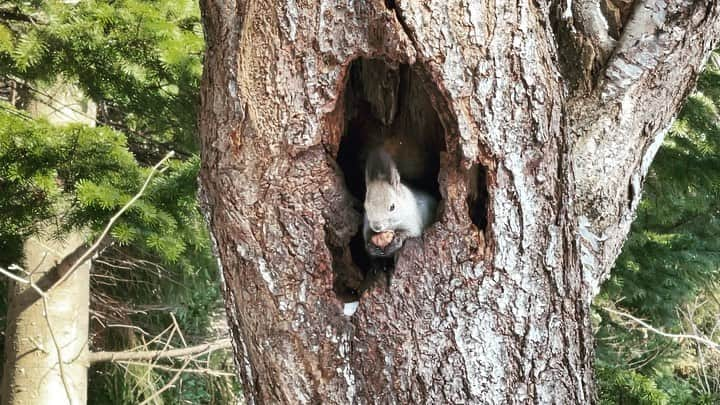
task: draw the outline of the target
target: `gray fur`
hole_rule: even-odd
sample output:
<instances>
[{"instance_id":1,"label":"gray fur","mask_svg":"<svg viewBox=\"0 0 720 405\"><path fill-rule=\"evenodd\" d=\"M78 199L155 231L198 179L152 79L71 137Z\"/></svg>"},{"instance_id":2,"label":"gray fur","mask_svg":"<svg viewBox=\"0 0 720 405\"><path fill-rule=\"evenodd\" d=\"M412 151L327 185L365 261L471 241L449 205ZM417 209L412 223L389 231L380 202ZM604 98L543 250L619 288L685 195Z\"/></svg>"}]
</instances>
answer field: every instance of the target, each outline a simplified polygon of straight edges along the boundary
<instances>
[{"instance_id":1,"label":"gray fur","mask_svg":"<svg viewBox=\"0 0 720 405\"><path fill-rule=\"evenodd\" d=\"M401 182L399 173L395 164L386 152L379 150L369 156L366 168L366 194L364 204L364 212L363 234L368 252L374 256L386 257L391 256L399 249L406 238L411 237L419 237L424 229L430 225L434 219L437 203L432 196L424 192L413 189ZM378 248L370 242L371 235L384 231L395 231L395 242L385 249Z\"/></svg>"}]
</instances>

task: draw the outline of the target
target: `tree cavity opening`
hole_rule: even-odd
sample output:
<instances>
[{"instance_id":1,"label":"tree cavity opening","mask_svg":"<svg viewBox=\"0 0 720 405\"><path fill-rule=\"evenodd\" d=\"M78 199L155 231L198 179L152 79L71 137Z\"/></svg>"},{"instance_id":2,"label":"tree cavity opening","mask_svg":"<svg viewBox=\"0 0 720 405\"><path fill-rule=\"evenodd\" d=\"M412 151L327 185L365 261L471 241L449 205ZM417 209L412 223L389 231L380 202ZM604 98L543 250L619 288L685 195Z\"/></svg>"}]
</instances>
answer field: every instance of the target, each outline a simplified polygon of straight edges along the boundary
<instances>
[{"instance_id":1,"label":"tree cavity opening","mask_svg":"<svg viewBox=\"0 0 720 405\"><path fill-rule=\"evenodd\" d=\"M488 198L488 172L486 167L480 164L473 164L469 172L467 202L469 216L473 224L477 227L478 231L482 232L486 229L488 222L488 214L487 210Z\"/></svg>"},{"instance_id":2,"label":"tree cavity opening","mask_svg":"<svg viewBox=\"0 0 720 405\"><path fill-rule=\"evenodd\" d=\"M446 131L427 90L436 91L422 73L420 65L396 64L379 59L357 59L351 63L346 79L343 96L344 114L341 118L343 129L338 145L325 145L330 150L337 150L337 163L343 174L346 186L355 201L354 210L363 215L363 205L367 188L365 182L365 169L369 154L378 149L385 150L396 166L403 184L434 197L440 208L432 210L433 224L440 216L442 197L439 186L440 154L446 151ZM377 283L389 279L395 263L393 257L385 258L371 257L366 250L362 222L347 246L329 246L333 254L333 264L335 275L335 292L344 301L357 300L363 292Z\"/></svg>"}]
</instances>

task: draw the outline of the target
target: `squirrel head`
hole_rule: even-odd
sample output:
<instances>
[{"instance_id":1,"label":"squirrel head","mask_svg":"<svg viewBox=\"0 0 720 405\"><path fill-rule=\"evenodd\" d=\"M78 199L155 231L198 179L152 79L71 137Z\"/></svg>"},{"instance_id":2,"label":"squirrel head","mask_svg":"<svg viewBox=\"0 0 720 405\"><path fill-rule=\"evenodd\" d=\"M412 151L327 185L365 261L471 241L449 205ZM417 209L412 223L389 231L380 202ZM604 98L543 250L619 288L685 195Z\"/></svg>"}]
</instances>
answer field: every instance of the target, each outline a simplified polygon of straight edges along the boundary
<instances>
[{"instance_id":1,"label":"squirrel head","mask_svg":"<svg viewBox=\"0 0 720 405\"><path fill-rule=\"evenodd\" d=\"M407 204L412 203L412 195L408 196L409 191L401 182L400 175L395 164L390 156L384 150L377 150L369 154L365 170L366 192L364 204L365 213L369 225L373 232L380 232L388 230L395 230L402 222L404 213L407 209Z\"/></svg>"}]
</instances>

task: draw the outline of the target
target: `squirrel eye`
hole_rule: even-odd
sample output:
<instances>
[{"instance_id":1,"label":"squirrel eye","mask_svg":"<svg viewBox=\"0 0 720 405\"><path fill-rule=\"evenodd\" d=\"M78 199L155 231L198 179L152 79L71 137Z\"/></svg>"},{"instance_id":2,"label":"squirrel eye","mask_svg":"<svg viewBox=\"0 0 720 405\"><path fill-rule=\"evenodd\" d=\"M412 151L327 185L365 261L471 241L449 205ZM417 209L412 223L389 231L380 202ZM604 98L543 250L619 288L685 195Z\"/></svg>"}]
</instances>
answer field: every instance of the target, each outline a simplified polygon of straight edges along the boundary
<instances>
[{"instance_id":1,"label":"squirrel eye","mask_svg":"<svg viewBox=\"0 0 720 405\"><path fill-rule=\"evenodd\" d=\"M391 204L389 208L389 211L394 211L395 207L395 204Z\"/></svg>"}]
</instances>

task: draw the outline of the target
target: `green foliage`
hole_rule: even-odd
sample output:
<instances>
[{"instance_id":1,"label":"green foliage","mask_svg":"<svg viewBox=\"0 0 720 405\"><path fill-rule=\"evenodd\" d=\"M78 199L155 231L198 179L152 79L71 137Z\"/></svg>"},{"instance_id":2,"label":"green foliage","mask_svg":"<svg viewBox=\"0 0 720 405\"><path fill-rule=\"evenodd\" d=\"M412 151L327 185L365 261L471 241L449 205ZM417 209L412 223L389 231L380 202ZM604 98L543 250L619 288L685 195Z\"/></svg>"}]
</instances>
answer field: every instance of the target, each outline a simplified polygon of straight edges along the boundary
<instances>
[{"instance_id":1,"label":"green foliage","mask_svg":"<svg viewBox=\"0 0 720 405\"><path fill-rule=\"evenodd\" d=\"M140 187L149 170L141 168L127 149L124 135L104 127L94 128L78 125L60 127L23 119L5 112L0 112L0 124L4 129L0 134L0 182L6 191L0 195L0 214L5 220L0 225L0 240L22 240L37 231L37 224L63 214L63 219L59 231L90 225L94 229L100 230L112 215L130 200ZM132 206L127 215L120 219L117 230L124 233L124 244L135 243L158 255L164 262L177 262L190 243L193 250L208 252L207 236L193 202L195 186L194 177L198 169L198 159L194 158L183 162L174 162L170 166L168 175L154 179L147 191L147 197ZM9 256L7 246L0 255L3 262L18 260L18 256ZM206 237L199 241L197 236Z\"/></svg>"},{"instance_id":2,"label":"green foliage","mask_svg":"<svg viewBox=\"0 0 720 405\"><path fill-rule=\"evenodd\" d=\"M697 92L690 97L664 142L647 176L643 198L637 210L637 217L610 279L605 284L595 304L599 306L613 306L615 302L630 312L669 332L681 333L696 324L701 330L710 331L715 324L701 317L702 309L695 303L708 301L699 299L718 290L714 282L720 274L720 124L718 110L720 103L720 69L712 64L707 67L700 79ZM643 403L662 404L717 403L720 387L709 388L696 379L701 367L712 368L711 363L700 364L696 358L699 348L686 342L675 342L651 333L629 330L628 325L598 309L601 320L596 336L597 342L598 373L603 401L607 403Z\"/></svg>"},{"instance_id":3,"label":"green foliage","mask_svg":"<svg viewBox=\"0 0 720 405\"><path fill-rule=\"evenodd\" d=\"M78 125L59 127L21 117L7 105L0 113L0 182L4 192L0 194L0 243L0 261L4 266L21 261L22 241L39 231L39 224L50 222L57 224L57 237L73 228L89 226L99 232L109 218L135 194L149 173L149 169L140 167L126 147L124 135L107 128L94 128ZM195 201L196 179L200 159L194 157L184 161L172 161L162 176L156 176L149 186L144 197L120 219L113 231L135 260L141 259L167 266L164 273L133 272L122 282L92 286L94 291L120 298L133 304L156 305L173 308L184 331L202 335L207 334L211 313L219 299L214 261L211 254L208 235ZM149 331L159 331L172 321L168 312L156 312L151 315L133 317L130 323ZM94 392L100 397L110 394L94 387ZM107 349L125 349L123 345L105 345ZM108 382L107 389L117 389L118 382ZM118 373L105 369L106 375L118 377ZM164 396L172 399L173 391L169 390ZM124 403L119 395L117 403ZM211 385L217 382L204 381Z\"/></svg>"},{"instance_id":4,"label":"green foliage","mask_svg":"<svg viewBox=\"0 0 720 405\"><path fill-rule=\"evenodd\" d=\"M0 52L7 54L10 54L14 48L13 37L11 30L5 26L0 25Z\"/></svg>"},{"instance_id":5,"label":"green foliage","mask_svg":"<svg viewBox=\"0 0 720 405\"><path fill-rule=\"evenodd\" d=\"M667 394L658 388L653 380L636 372L604 365L600 360L596 366L597 377L605 383L600 388L599 396L601 404L606 405L616 404L639 405L665 405L669 403L669 398Z\"/></svg>"},{"instance_id":6,"label":"green foliage","mask_svg":"<svg viewBox=\"0 0 720 405\"><path fill-rule=\"evenodd\" d=\"M94 349L123 350L147 341L140 329L154 337L171 324L173 313L190 344L209 339L212 316L220 299L217 281L218 271L210 249L209 235L196 204L198 161L197 153L196 122L203 41L197 2L186 0L155 0L83 1L73 5L59 0L8 1L0 6L21 18L0 18L0 79L11 77L19 82L21 102L42 97L53 99L44 89L57 80L77 86L98 104L97 129L77 125L60 127L30 119L10 105L0 105L0 232L0 264L19 262L23 241L50 223L56 225L56 237L75 227L88 227L97 233L110 217L136 193L149 172L148 166L155 163L171 148L179 152L180 160L170 161L167 170L153 179L143 197L127 211L112 229L113 244L93 266L91 307L94 313L92 339ZM174 373L155 370L147 373L106 364L95 367L91 373L89 403L117 404L138 403L168 382ZM163 392L162 399L167 403L230 403L238 389L231 380L200 375L182 379L180 386ZM130 324L136 329L105 328L106 323ZM3 295L0 299L0 311L7 307Z\"/></svg>"},{"instance_id":7,"label":"green foliage","mask_svg":"<svg viewBox=\"0 0 720 405\"><path fill-rule=\"evenodd\" d=\"M4 110L0 110L0 165L0 184L4 192L0 194L0 243L0 262L7 265L20 259L19 252L23 240L38 231L38 224L56 217L60 200L71 201L70 205L62 208L70 214L69 220L63 224L64 228L81 226L83 217L89 217L88 207L76 198L67 198L68 193L81 199L85 197L81 186L85 184L110 189L115 193L135 189L140 181L142 172L127 149L122 135L106 128L91 128L80 126L55 127L50 125L21 118ZM115 209L116 204L107 209Z\"/></svg>"},{"instance_id":8,"label":"green foliage","mask_svg":"<svg viewBox=\"0 0 720 405\"><path fill-rule=\"evenodd\" d=\"M4 193L0 193L0 244L0 260L4 266L20 261L22 241L38 231L40 222L58 222L57 236L72 228L89 226L98 232L116 211L129 200L140 187L150 169L141 168L127 149L124 136L107 128L93 128L76 125L60 127L25 119L6 112L0 112L0 173ZM114 296L136 305L159 305L172 308L184 331L202 335L207 334L211 313L219 299L215 265L211 254L208 235L195 201L196 179L200 159L194 157L184 161L173 161L162 176L158 176L150 183L145 196L122 217L112 231L133 257L167 266L164 273L138 272L113 285L93 285L93 291ZM148 315L133 317L130 323L149 331L158 332L172 321L168 312L154 312ZM104 380L122 375L104 368ZM94 388L94 393L101 397L112 394ZM119 382L108 382L107 389L117 389ZM126 346L107 345L106 349L122 350ZM172 399L173 391L169 390L164 396ZM121 394L115 403L123 403ZM204 381L211 386L217 382Z\"/></svg>"},{"instance_id":9,"label":"green foliage","mask_svg":"<svg viewBox=\"0 0 720 405\"><path fill-rule=\"evenodd\" d=\"M102 103L102 122L137 136L130 142L149 146L165 148L170 146L189 153L196 148L196 110L199 99L197 90L201 71L202 50L204 46L197 2L186 0L143 1L137 0L104 1L84 0L74 5L58 0L50 0L34 3L17 2L15 6L23 15L34 16L36 23L31 24L0 20L0 75L10 75L23 78L26 82L53 81L60 76L79 85L94 100Z\"/></svg>"}]
</instances>

